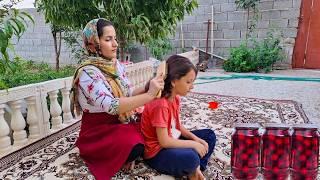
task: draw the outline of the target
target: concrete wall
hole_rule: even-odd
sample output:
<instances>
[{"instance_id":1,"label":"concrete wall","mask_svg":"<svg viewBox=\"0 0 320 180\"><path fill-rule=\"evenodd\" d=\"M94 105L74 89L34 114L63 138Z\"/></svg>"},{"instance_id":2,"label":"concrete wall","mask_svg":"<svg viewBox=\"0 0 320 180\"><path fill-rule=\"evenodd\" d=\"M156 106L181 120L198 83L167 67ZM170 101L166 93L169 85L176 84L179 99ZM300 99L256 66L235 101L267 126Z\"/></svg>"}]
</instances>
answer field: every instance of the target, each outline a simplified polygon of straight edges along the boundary
<instances>
[{"instance_id":1,"label":"concrete wall","mask_svg":"<svg viewBox=\"0 0 320 180\"><path fill-rule=\"evenodd\" d=\"M29 23L27 30L20 39L18 42L15 38L13 42L15 45L15 52L19 55L25 59L30 60L37 62L45 62L54 66L55 64L55 56L56 58L54 47L54 42L53 37L51 31L50 25L45 23L44 15L36 11L33 7L32 9L23 9L21 10L27 12L34 18L35 24ZM129 50L132 52L131 58L135 62L139 62L149 58L150 55L144 46L138 44ZM67 47L67 46L63 41L61 49L60 62L61 65L72 64L76 64L79 60L74 58L71 52L71 49Z\"/></svg>"},{"instance_id":2,"label":"concrete wall","mask_svg":"<svg viewBox=\"0 0 320 180\"><path fill-rule=\"evenodd\" d=\"M210 18L213 22L213 37L211 37L211 32L209 32L208 51L211 52L211 44L213 44L212 53L226 57L229 55L229 48L239 46L241 40L245 39L246 29L246 11L236 8L235 0L198 0L200 6L190 15L185 17L183 21L178 24L174 37L170 38L175 48L170 54L182 53L180 52L191 50L193 46L198 47L205 50L206 46L207 30L207 22ZM257 25L255 37L260 38L266 37L267 32L272 28L277 28L283 35L283 46L287 56L285 63L291 65L293 47L295 42L295 38L297 33L298 19L300 11L301 0L261 0L258 7L260 15ZM50 30L50 26L45 24L43 15L36 12L36 9L25 9L35 17L35 23L34 27L30 26L27 31L16 45L16 51L20 56L37 61L45 61L51 64L55 63L55 59L53 40ZM137 46L137 48L133 49L131 57L135 60L148 58L149 54L144 46ZM75 63L77 61L73 59L69 49L63 44L61 52L61 64Z\"/></svg>"},{"instance_id":3,"label":"concrete wall","mask_svg":"<svg viewBox=\"0 0 320 180\"><path fill-rule=\"evenodd\" d=\"M55 63L55 54L53 37L51 31L50 25L46 24L44 19L44 15L36 11L36 9L24 9L21 11L26 11L34 18L35 24L29 23L27 30L20 39L19 41L13 39L13 43L15 43L15 52L22 57L26 59L31 60L38 62L45 62L54 65ZM65 64L76 63L76 60L72 59L71 52L64 43L62 43L60 61L61 65Z\"/></svg>"},{"instance_id":4,"label":"concrete wall","mask_svg":"<svg viewBox=\"0 0 320 180\"><path fill-rule=\"evenodd\" d=\"M198 0L199 6L190 16L186 16L182 22L178 25L175 37L171 38L176 48L172 53L181 53L183 44L186 51L195 46L205 50L206 46L207 30L207 22L209 18L214 22L213 29L213 37L211 37L211 32L209 32L209 52L211 52L211 39L213 42L213 53L219 55L227 57L229 54L229 48L239 46L241 40L245 39L246 31L246 11L236 8L235 0ZM287 58L284 63L291 64L292 55L296 34L297 36L298 19L300 11L301 0L260 0L258 7L259 13L259 17L256 29L255 38L265 38L268 32L271 28L275 28L282 33L282 45L287 55ZM182 33L183 35L184 41L182 41ZM213 14L213 21L212 18L212 12Z\"/></svg>"}]
</instances>

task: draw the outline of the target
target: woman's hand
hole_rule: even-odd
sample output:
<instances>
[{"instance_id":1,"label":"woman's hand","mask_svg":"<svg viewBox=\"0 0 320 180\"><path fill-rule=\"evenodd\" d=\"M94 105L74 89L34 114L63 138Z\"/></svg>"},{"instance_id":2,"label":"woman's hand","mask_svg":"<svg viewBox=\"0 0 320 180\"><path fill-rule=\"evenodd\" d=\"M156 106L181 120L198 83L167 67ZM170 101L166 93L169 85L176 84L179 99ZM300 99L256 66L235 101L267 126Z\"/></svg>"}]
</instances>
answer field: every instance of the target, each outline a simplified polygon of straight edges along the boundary
<instances>
[{"instance_id":1,"label":"woman's hand","mask_svg":"<svg viewBox=\"0 0 320 180\"><path fill-rule=\"evenodd\" d=\"M156 97L159 91L162 90L163 90L164 86L164 84L163 75L160 75L150 80L148 92L147 93L152 96L155 97Z\"/></svg>"},{"instance_id":2,"label":"woman's hand","mask_svg":"<svg viewBox=\"0 0 320 180\"><path fill-rule=\"evenodd\" d=\"M134 92L134 96L126 97L121 97L119 101L119 110L118 112L119 114L134 110L136 108L140 107L156 98L158 92L164 88L164 81L162 76L158 76L150 80L149 88L147 92L144 92L143 88L141 88L138 91Z\"/></svg>"},{"instance_id":3,"label":"woman's hand","mask_svg":"<svg viewBox=\"0 0 320 180\"><path fill-rule=\"evenodd\" d=\"M205 146L202 144L198 142L195 142L195 144L194 148L200 156L202 158L206 155L207 151Z\"/></svg>"}]
</instances>

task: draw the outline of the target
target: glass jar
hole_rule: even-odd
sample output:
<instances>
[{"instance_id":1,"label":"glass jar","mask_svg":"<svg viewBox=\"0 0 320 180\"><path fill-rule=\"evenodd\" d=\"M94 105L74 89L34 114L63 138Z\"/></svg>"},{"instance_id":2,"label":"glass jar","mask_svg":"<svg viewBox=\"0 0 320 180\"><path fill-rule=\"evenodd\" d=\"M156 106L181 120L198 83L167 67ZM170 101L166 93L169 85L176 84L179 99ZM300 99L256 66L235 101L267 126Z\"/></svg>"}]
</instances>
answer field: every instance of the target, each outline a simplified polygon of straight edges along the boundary
<instances>
[{"instance_id":1,"label":"glass jar","mask_svg":"<svg viewBox=\"0 0 320 180\"><path fill-rule=\"evenodd\" d=\"M300 124L302 125L297 125L293 127L294 133L293 131L292 139L291 166L292 170L291 174L293 180L303 179L306 180L313 180L317 178L318 169L319 155L319 134L318 130L316 126L312 124Z\"/></svg>"},{"instance_id":2,"label":"glass jar","mask_svg":"<svg viewBox=\"0 0 320 180\"><path fill-rule=\"evenodd\" d=\"M265 129L264 133L262 137L262 149L261 162L262 172L265 180L273 180L275 179L279 180L283 180L287 179L289 175L290 161L290 144L291 140L289 132L289 126L283 124L269 123L265 125Z\"/></svg>"},{"instance_id":3,"label":"glass jar","mask_svg":"<svg viewBox=\"0 0 320 180\"><path fill-rule=\"evenodd\" d=\"M249 180L254 179L258 176L260 164L260 146L261 138L258 131L259 129L259 124L239 123L235 125L235 130L232 136L231 153L231 166L233 177L237 179L245 179Z\"/></svg>"}]
</instances>

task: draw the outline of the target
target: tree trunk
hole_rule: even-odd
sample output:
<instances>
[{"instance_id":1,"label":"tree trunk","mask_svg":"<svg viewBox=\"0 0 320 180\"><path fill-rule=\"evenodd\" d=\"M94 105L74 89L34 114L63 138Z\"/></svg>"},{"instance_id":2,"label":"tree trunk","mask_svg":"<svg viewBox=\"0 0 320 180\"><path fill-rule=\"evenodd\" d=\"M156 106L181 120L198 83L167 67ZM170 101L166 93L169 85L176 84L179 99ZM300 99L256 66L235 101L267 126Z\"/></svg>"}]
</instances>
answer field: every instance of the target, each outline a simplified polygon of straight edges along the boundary
<instances>
[{"instance_id":1,"label":"tree trunk","mask_svg":"<svg viewBox=\"0 0 320 180\"><path fill-rule=\"evenodd\" d=\"M59 38L58 40L57 33L57 32L56 31L52 31L52 33L54 41L55 55L56 55L55 60L56 63L55 66L56 71L59 71L60 59L61 45L62 40L61 35L62 34L60 30L60 32L58 32L59 34Z\"/></svg>"},{"instance_id":2,"label":"tree trunk","mask_svg":"<svg viewBox=\"0 0 320 180\"><path fill-rule=\"evenodd\" d=\"M125 57L123 56L125 56L124 49L121 45L120 50L120 62L124 62L125 61Z\"/></svg>"}]
</instances>

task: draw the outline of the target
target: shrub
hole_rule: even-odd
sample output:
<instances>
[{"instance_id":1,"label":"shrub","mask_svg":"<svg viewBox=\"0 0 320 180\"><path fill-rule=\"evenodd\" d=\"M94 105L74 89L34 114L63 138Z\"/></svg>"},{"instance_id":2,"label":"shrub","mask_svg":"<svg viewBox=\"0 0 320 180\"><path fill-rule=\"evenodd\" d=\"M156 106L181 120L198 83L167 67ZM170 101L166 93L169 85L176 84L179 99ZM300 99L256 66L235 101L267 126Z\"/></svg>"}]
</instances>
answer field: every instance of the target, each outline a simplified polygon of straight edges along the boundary
<instances>
[{"instance_id":1,"label":"shrub","mask_svg":"<svg viewBox=\"0 0 320 180\"><path fill-rule=\"evenodd\" d=\"M254 71L255 69L252 56L251 57L252 50L243 44L240 45L240 46L236 48L232 48L229 60L224 63L223 65L223 69L228 72L247 72Z\"/></svg>"},{"instance_id":2,"label":"shrub","mask_svg":"<svg viewBox=\"0 0 320 180\"><path fill-rule=\"evenodd\" d=\"M44 63L39 64L35 64L31 61L26 61L18 59L12 62L15 64L13 74L12 72L8 72L3 74L0 74L0 90L19 86L29 84L41 82L49 80L71 76L72 76L75 70L75 67L69 66L64 67L57 71L53 68L51 68L48 64Z\"/></svg>"},{"instance_id":3,"label":"shrub","mask_svg":"<svg viewBox=\"0 0 320 180\"><path fill-rule=\"evenodd\" d=\"M274 38L272 34L268 32L268 37L263 40L264 41L259 42L255 42L254 49L252 53L253 58L254 56L255 61L256 71L261 71L268 72L272 70L272 65L276 62L282 60L284 57L282 50L282 49L279 44L280 44L280 40L278 38Z\"/></svg>"},{"instance_id":4,"label":"shrub","mask_svg":"<svg viewBox=\"0 0 320 180\"><path fill-rule=\"evenodd\" d=\"M260 72L267 72L271 71L274 63L283 59L284 57L282 50L280 46L280 42L279 38L275 38L272 33L268 33L268 37L259 42L255 40L256 39L251 40L253 44L251 48L247 46L243 43L238 47L231 49L230 58L223 65L223 69L228 72L249 72L253 71Z\"/></svg>"}]
</instances>

